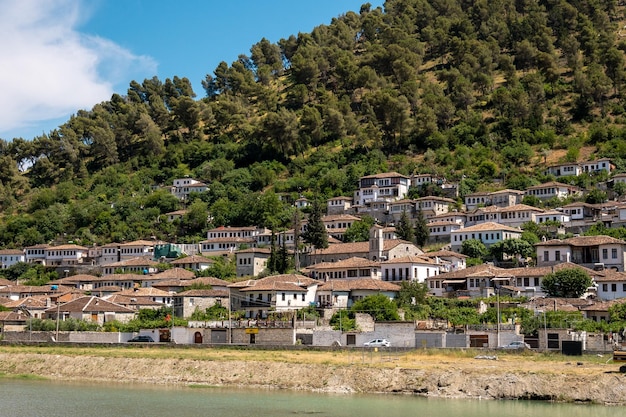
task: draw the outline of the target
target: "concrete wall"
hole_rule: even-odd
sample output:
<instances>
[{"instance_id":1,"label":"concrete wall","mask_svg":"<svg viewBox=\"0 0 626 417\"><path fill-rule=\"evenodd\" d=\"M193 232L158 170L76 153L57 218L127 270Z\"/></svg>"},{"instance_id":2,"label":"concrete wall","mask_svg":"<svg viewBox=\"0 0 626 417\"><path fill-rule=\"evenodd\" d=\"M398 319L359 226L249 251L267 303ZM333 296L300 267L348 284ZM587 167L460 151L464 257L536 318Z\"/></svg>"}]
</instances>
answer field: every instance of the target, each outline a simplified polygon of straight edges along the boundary
<instances>
[{"instance_id":1,"label":"concrete wall","mask_svg":"<svg viewBox=\"0 0 626 417\"><path fill-rule=\"evenodd\" d=\"M420 348L441 348L445 346L445 332L415 332L415 347Z\"/></svg>"},{"instance_id":2,"label":"concrete wall","mask_svg":"<svg viewBox=\"0 0 626 417\"><path fill-rule=\"evenodd\" d=\"M416 347L414 334L415 330L415 323L411 321L409 322L376 322L374 332L363 335L363 339L361 345L366 342L375 338L383 338L389 340L392 347L403 347L407 348ZM358 340L357 338L357 345L359 345Z\"/></svg>"},{"instance_id":3,"label":"concrete wall","mask_svg":"<svg viewBox=\"0 0 626 417\"><path fill-rule=\"evenodd\" d=\"M258 333L254 334L246 333L246 329L234 328L236 329L232 329L232 343L237 344L252 344L251 340L255 339L253 344L260 345L272 345L276 346L285 345L295 345L296 341L295 334L296 336L295 329L291 328L281 329L269 329L259 328Z\"/></svg>"}]
</instances>

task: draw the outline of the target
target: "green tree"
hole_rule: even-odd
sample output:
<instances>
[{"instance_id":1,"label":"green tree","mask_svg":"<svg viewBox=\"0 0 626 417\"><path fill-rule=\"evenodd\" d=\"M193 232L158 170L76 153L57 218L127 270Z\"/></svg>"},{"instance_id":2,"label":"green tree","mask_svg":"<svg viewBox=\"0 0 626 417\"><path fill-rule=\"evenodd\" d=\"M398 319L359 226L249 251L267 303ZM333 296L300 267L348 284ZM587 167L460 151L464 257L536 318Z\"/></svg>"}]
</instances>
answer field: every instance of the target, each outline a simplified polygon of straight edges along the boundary
<instances>
[{"instance_id":1,"label":"green tree","mask_svg":"<svg viewBox=\"0 0 626 417\"><path fill-rule=\"evenodd\" d=\"M407 210L403 210L402 214L395 228L398 238L411 242L413 242L415 237L414 230L409 217L406 211Z\"/></svg>"},{"instance_id":2,"label":"green tree","mask_svg":"<svg viewBox=\"0 0 626 417\"><path fill-rule=\"evenodd\" d=\"M532 257L535 252L534 248L528 241L521 239L506 239L502 241L497 242L490 246L489 251L495 258L501 261L504 259L504 255L517 256L524 258Z\"/></svg>"},{"instance_id":3,"label":"green tree","mask_svg":"<svg viewBox=\"0 0 626 417\"><path fill-rule=\"evenodd\" d=\"M549 274L543 277L541 287L549 296L556 297L560 297L577 298L583 295L593 284L592 280L586 272L579 268L571 268L567 269L562 269Z\"/></svg>"},{"instance_id":4,"label":"green tree","mask_svg":"<svg viewBox=\"0 0 626 417\"><path fill-rule=\"evenodd\" d=\"M316 249L323 249L328 247L328 234L325 226L323 222L324 206L321 199L317 198L312 201L311 210L306 227L302 235L303 240L307 243L311 245Z\"/></svg>"},{"instance_id":5,"label":"green tree","mask_svg":"<svg viewBox=\"0 0 626 417\"><path fill-rule=\"evenodd\" d=\"M375 219L369 215L365 215L359 220L354 222L349 226L344 234L344 242L365 242L369 240L369 232L371 228L375 223Z\"/></svg>"},{"instance_id":6,"label":"green tree","mask_svg":"<svg viewBox=\"0 0 626 417\"><path fill-rule=\"evenodd\" d=\"M396 299L395 300L399 307L409 307L422 304L425 304L428 291L427 283L422 283L415 281L402 281L400 284L400 290Z\"/></svg>"},{"instance_id":7,"label":"green tree","mask_svg":"<svg viewBox=\"0 0 626 417\"><path fill-rule=\"evenodd\" d=\"M482 241L475 239L470 239L463 241L461 248L461 253L471 258L476 258L481 259L485 257L488 252L486 247Z\"/></svg>"},{"instance_id":8,"label":"green tree","mask_svg":"<svg viewBox=\"0 0 626 417\"><path fill-rule=\"evenodd\" d=\"M399 317L396 304L386 296L382 294L368 296L355 302L351 308L351 312L356 313L366 313L371 315L375 321L395 321L399 320Z\"/></svg>"},{"instance_id":9,"label":"green tree","mask_svg":"<svg viewBox=\"0 0 626 417\"><path fill-rule=\"evenodd\" d=\"M423 215L422 210L418 210L414 228L415 242L419 247L423 247L428 241L430 232L428 227L427 222Z\"/></svg>"}]
</instances>

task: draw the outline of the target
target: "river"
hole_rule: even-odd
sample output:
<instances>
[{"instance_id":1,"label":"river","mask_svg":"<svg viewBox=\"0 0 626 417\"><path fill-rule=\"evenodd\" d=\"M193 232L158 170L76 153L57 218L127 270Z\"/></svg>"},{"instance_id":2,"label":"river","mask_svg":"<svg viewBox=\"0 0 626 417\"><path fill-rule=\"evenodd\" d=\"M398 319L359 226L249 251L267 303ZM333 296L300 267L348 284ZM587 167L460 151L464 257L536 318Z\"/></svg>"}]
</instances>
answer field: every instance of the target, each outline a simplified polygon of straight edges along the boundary
<instances>
[{"instance_id":1,"label":"river","mask_svg":"<svg viewBox=\"0 0 626 417\"><path fill-rule=\"evenodd\" d=\"M430 417L545 417L614 417L626 411L626 407L611 407L596 405L557 404L544 402L438 399L404 395L361 395L319 394L285 391L233 389L206 387L176 387L130 384L86 383L11 379L0 378L0 417L83 417L88 416L109 417L192 417L200 416L239 417L277 417L301 415L344 417L407 417L411 416Z\"/></svg>"}]
</instances>

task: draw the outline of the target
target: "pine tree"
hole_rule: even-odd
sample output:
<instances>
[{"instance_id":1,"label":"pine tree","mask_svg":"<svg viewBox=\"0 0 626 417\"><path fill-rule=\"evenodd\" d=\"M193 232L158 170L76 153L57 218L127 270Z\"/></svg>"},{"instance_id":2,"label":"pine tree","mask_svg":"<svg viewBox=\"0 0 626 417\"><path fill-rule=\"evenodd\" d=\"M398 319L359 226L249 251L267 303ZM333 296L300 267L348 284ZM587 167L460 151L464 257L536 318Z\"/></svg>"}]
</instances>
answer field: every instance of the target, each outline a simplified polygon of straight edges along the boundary
<instances>
[{"instance_id":1,"label":"pine tree","mask_svg":"<svg viewBox=\"0 0 626 417\"><path fill-rule=\"evenodd\" d=\"M307 226L305 230L302 234L302 237L305 242L312 245L316 249L323 249L328 247L328 236L327 231L322 219L324 214L324 207L320 199L316 197L311 206L311 211L309 215Z\"/></svg>"},{"instance_id":2,"label":"pine tree","mask_svg":"<svg viewBox=\"0 0 626 417\"><path fill-rule=\"evenodd\" d=\"M414 232L415 232L415 242L419 247L423 247L427 242L429 238L429 231L426 220L423 216L422 210L418 210L417 215Z\"/></svg>"},{"instance_id":3,"label":"pine tree","mask_svg":"<svg viewBox=\"0 0 626 417\"><path fill-rule=\"evenodd\" d=\"M407 241L414 242L415 235L411 221L406 211L407 210L403 210L402 214L396 226L396 233L399 238Z\"/></svg>"}]
</instances>

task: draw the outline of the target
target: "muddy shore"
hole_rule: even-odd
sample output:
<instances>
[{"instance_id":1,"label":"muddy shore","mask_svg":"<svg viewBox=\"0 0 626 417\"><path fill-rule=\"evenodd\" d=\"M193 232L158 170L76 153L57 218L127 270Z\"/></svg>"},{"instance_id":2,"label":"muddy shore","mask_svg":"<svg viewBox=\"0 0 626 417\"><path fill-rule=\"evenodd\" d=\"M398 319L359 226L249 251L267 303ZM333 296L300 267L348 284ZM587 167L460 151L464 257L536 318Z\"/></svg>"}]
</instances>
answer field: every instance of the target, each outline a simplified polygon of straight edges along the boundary
<instances>
[{"instance_id":1,"label":"muddy shore","mask_svg":"<svg viewBox=\"0 0 626 417\"><path fill-rule=\"evenodd\" d=\"M173 358L131 357L109 357L105 355L75 355L0 351L0 375L35 375L52 379L164 384L224 386L300 390L315 392L352 393L401 393L445 398L520 399L594 403L610 405L626 405L626 374L618 373L619 365L589 362L537 362L530 359L502 358L482 360L474 358L412 358L394 363L361 363L352 358L352 363L296 363L278 360L223 360L187 358L183 355Z\"/></svg>"}]
</instances>

